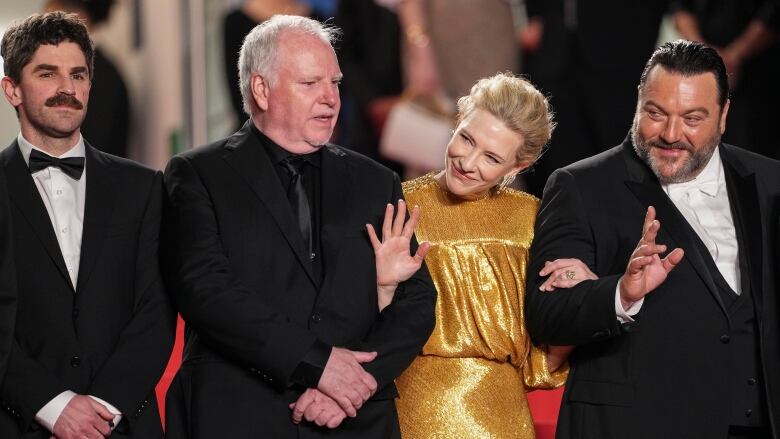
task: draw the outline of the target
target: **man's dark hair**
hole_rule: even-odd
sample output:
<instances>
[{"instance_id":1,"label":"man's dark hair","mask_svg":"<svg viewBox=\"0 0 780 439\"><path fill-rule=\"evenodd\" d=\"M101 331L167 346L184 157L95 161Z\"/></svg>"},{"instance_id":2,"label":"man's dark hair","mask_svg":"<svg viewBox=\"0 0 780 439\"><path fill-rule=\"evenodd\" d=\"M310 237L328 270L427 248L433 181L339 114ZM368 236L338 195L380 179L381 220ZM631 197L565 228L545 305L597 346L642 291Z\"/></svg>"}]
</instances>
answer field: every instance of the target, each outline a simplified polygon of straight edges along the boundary
<instances>
[{"instance_id":1,"label":"man's dark hair","mask_svg":"<svg viewBox=\"0 0 780 439\"><path fill-rule=\"evenodd\" d=\"M708 73L713 73L717 83L719 95L718 100L722 109L729 97L729 88L727 72L723 60L714 49L700 43L684 40L676 40L662 45L654 52L646 64L641 76L639 85L640 91L644 88L649 72L657 65L663 67L666 71L688 77Z\"/></svg>"},{"instance_id":2,"label":"man's dark hair","mask_svg":"<svg viewBox=\"0 0 780 439\"><path fill-rule=\"evenodd\" d=\"M23 68L30 62L34 54L41 45L57 45L65 41L69 41L78 45L83 53L89 70L90 78L92 77L94 52L93 43L83 22L74 14L57 11L43 14L34 14L20 21L14 22L5 33L0 44L0 55L4 60L4 73L16 83L20 83Z\"/></svg>"}]
</instances>

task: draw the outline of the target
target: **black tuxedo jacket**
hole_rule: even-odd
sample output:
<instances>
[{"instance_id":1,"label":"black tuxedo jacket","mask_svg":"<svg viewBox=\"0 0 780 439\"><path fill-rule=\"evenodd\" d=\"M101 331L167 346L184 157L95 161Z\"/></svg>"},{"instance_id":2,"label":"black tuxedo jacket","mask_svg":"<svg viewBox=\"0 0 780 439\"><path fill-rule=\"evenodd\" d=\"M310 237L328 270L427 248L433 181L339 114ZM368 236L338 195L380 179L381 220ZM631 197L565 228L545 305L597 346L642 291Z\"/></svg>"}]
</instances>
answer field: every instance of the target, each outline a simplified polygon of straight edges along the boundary
<instances>
[{"instance_id":1,"label":"black tuxedo jacket","mask_svg":"<svg viewBox=\"0 0 780 439\"><path fill-rule=\"evenodd\" d=\"M419 352L433 328L436 291L425 267L400 287L392 304L378 313L374 256L364 225L380 226L387 203L395 203L402 195L399 179L393 172L358 154L330 144L323 148L321 166L321 242L324 279L320 285L312 275L310 263L292 210L272 163L256 135L251 130L251 120L233 136L172 158L164 178L170 202L163 224L167 243L165 275L171 281L170 291L188 327L184 362L170 389L166 409L167 437L215 438L394 437L399 436L393 398L397 395L393 382ZM335 346L378 353L378 357L364 368L378 380L379 390L359 411L357 416L330 432L305 422L298 427L291 422L289 405L305 390L290 384L292 374L316 340Z\"/></svg>"},{"instance_id":2,"label":"black tuxedo jacket","mask_svg":"<svg viewBox=\"0 0 780 439\"><path fill-rule=\"evenodd\" d=\"M4 410L0 411L0 435L4 438L49 438L49 433L34 421L34 416L43 405L65 390L96 396L116 406L125 415L112 436L143 438L162 437L162 428L153 390L164 369L172 347L175 317L164 290L158 262L158 236L161 218L162 196L162 175L130 161L103 153L86 145L86 198L78 282L75 289L70 281L51 221L18 146L15 142L0 154L0 166L4 169L10 194L16 274L19 294L15 334L7 373L0 389L0 398Z\"/></svg>"},{"instance_id":3,"label":"black tuxedo jacket","mask_svg":"<svg viewBox=\"0 0 780 439\"><path fill-rule=\"evenodd\" d=\"M16 302L15 267L12 249L12 235L9 202L4 170L0 166L0 382L4 375L12 341L16 309Z\"/></svg>"},{"instance_id":4,"label":"black tuxedo jacket","mask_svg":"<svg viewBox=\"0 0 780 439\"><path fill-rule=\"evenodd\" d=\"M703 257L711 257L697 250L695 233L662 189L654 174L636 155L628 139L622 145L553 173L546 187L531 253L526 308L529 330L536 341L557 345L577 345L570 359L572 367L562 405L557 434L558 438L703 438L726 437L730 408L731 359L721 337L729 332L730 321ZM768 400L769 417L775 430L780 420L780 348L778 325L780 313L776 288L778 205L780 190L780 163L723 143L720 149L735 224L741 224L744 238L738 251L749 270L741 270L741 276L749 276L758 327L757 331L763 379L758 382ZM634 323L619 324L615 311L616 284L641 236L646 207L654 205L661 225L657 241L671 249L681 247L686 255L662 285L648 295ZM544 294L537 289L544 280L537 275L545 261L565 257L580 258L601 278L581 283L575 287Z\"/></svg>"}]
</instances>

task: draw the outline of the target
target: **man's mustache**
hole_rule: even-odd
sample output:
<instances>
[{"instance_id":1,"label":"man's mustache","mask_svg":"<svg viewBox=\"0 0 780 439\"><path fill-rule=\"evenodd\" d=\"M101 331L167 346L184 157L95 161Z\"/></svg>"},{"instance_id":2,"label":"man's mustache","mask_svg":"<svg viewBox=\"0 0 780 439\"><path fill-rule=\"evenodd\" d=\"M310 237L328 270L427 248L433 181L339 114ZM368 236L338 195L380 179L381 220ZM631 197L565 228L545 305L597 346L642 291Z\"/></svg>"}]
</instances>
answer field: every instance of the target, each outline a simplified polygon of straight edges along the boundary
<instances>
[{"instance_id":1,"label":"man's mustache","mask_svg":"<svg viewBox=\"0 0 780 439\"><path fill-rule=\"evenodd\" d=\"M691 145L685 142L680 142L668 143L664 141L659 139L649 143L651 147L656 147L664 149L678 149L691 151L693 149Z\"/></svg>"},{"instance_id":2,"label":"man's mustache","mask_svg":"<svg viewBox=\"0 0 780 439\"><path fill-rule=\"evenodd\" d=\"M74 96L66 94L58 93L58 94L50 98L45 101L45 106L50 107L62 106L63 105L68 106L77 110L83 109L83 104L77 99Z\"/></svg>"}]
</instances>

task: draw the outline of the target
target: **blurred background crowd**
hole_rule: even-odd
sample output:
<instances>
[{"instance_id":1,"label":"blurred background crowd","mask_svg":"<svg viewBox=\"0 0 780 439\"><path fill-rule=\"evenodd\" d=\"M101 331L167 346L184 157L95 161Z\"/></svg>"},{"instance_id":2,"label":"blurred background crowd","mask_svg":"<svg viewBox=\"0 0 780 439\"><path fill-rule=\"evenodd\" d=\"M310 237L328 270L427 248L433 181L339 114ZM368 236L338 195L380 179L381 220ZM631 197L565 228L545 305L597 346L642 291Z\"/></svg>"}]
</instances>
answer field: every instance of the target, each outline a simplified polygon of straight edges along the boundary
<instances>
[{"instance_id":1,"label":"blurred background crowd","mask_svg":"<svg viewBox=\"0 0 780 439\"><path fill-rule=\"evenodd\" d=\"M451 128L455 102L479 78L503 71L524 74L550 98L558 124L547 152L517 184L539 196L548 174L557 168L621 143L629 129L636 99L636 85L645 60L659 43L680 37L707 42L719 50L729 68L734 92L725 141L780 159L780 143L773 137L773 127L780 119L772 107L780 98L780 44L778 40L778 0L198 0L160 1L140 0L5 0L0 11L0 35L12 20L37 11L60 9L78 13L87 22L98 47L89 113L83 128L86 139L101 148L161 168L173 153L228 135L248 119L242 109L236 64L243 37L257 24L278 13L305 15L339 26L344 32L337 51L345 77L342 88L342 111L334 142L376 158L408 178L439 168ZM0 138L11 140L18 130L11 106L1 106L0 111Z\"/></svg>"}]
</instances>

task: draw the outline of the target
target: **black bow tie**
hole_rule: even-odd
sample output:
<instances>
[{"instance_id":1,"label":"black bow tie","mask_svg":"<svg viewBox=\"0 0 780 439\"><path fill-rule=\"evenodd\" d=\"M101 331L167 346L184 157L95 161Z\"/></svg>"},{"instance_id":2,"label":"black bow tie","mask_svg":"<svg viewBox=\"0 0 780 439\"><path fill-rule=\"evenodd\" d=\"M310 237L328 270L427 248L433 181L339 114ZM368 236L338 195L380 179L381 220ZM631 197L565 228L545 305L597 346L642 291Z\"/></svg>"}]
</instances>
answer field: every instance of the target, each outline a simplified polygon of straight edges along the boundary
<instances>
[{"instance_id":1,"label":"black bow tie","mask_svg":"<svg viewBox=\"0 0 780 439\"><path fill-rule=\"evenodd\" d=\"M31 152L29 160L29 167L31 174L45 169L50 166L60 168L60 170L75 180L79 180L83 173L85 157L71 157L62 159L50 156L34 149Z\"/></svg>"}]
</instances>

